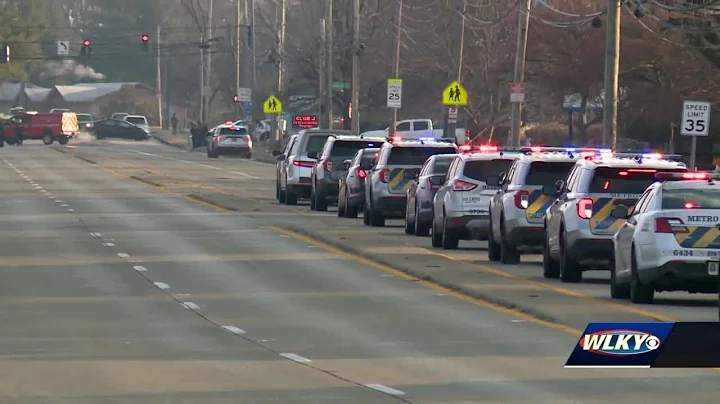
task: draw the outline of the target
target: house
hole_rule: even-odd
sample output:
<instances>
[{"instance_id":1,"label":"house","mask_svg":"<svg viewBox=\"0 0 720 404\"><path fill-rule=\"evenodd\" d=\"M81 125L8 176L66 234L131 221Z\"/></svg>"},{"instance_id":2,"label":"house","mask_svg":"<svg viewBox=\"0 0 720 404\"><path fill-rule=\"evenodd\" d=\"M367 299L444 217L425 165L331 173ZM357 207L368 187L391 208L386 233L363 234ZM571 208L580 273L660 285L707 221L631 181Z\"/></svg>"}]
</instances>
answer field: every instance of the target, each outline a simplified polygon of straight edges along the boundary
<instances>
[{"instance_id":1,"label":"house","mask_svg":"<svg viewBox=\"0 0 720 404\"><path fill-rule=\"evenodd\" d=\"M88 113L98 117L108 117L116 112L122 112L145 115L152 124L158 121L158 99L154 88L141 83L82 83L68 86L56 86L49 92L46 102L48 108L66 108L79 113Z\"/></svg>"},{"instance_id":2,"label":"house","mask_svg":"<svg viewBox=\"0 0 720 404\"><path fill-rule=\"evenodd\" d=\"M20 106L24 107L26 104L26 96L24 90L24 83L8 82L0 82L0 113L7 113L7 111L14 107Z\"/></svg>"},{"instance_id":3,"label":"house","mask_svg":"<svg viewBox=\"0 0 720 404\"><path fill-rule=\"evenodd\" d=\"M42 111L49 110L47 103L48 97L52 90L51 88L46 88L30 84L26 84L24 90L26 101L23 107L29 110L33 110Z\"/></svg>"}]
</instances>

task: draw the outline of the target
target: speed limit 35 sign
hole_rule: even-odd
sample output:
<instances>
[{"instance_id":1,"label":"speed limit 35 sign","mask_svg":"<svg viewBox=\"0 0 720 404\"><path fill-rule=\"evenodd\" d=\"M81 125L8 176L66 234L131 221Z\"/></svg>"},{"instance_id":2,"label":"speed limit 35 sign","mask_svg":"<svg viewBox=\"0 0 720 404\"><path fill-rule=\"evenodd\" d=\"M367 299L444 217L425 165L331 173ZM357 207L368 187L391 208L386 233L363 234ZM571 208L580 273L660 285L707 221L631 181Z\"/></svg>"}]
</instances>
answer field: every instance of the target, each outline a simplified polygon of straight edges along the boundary
<instances>
[{"instance_id":1,"label":"speed limit 35 sign","mask_svg":"<svg viewBox=\"0 0 720 404\"><path fill-rule=\"evenodd\" d=\"M711 107L710 102L698 101L684 101L683 106L681 133L682 135L691 136L708 136L709 132Z\"/></svg>"}]
</instances>

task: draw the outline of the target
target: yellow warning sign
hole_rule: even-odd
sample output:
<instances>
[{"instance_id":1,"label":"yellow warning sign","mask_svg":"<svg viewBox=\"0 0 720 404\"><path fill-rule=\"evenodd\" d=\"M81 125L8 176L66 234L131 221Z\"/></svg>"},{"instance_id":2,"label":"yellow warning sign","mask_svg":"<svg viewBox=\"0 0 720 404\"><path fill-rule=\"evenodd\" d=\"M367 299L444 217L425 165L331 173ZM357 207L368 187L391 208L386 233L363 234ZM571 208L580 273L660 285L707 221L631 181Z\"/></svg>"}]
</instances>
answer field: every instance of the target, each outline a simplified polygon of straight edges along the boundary
<instances>
[{"instance_id":1,"label":"yellow warning sign","mask_svg":"<svg viewBox=\"0 0 720 404\"><path fill-rule=\"evenodd\" d=\"M443 100L443 104L447 106L467 106L468 100L468 95L466 89L457 81L452 81L444 90L442 96Z\"/></svg>"},{"instance_id":2,"label":"yellow warning sign","mask_svg":"<svg viewBox=\"0 0 720 404\"><path fill-rule=\"evenodd\" d=\"M265 114L278 114L283 112L283 106L281 102L278 98L272 95L267 98L263 104L263 109Z\"/></svg>"}]
</instances>

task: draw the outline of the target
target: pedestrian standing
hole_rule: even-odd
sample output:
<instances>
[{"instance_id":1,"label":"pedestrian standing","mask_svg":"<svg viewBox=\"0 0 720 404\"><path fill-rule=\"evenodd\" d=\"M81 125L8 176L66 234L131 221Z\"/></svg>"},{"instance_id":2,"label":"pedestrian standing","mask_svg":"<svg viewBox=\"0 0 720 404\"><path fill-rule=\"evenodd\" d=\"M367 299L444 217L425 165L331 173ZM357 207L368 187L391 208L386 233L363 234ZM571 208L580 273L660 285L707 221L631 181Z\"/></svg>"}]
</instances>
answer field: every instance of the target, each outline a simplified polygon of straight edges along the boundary
<instances>
[{"instance_id":1,"label":"pedestrian standing","mask_svg":"<svg viewBox=\"0 0 720 404\"><path fill-rule=\"evenodd\" d=\"M16 124L16 145L18 146L22 146L23 142L23 128L22 123L23 123L22 119L18 119L18 120Z\"/></svg>"},{"instance_id":2,"label":"pedestrian standing","mask_svg":"<svg viewBox=\"0 0 720 404\"><path fill-rule=\"evenodd\" d=\"M171 120L172 130L173 132L171 133L175 134L177 133L178 119L175 113L173 113Z\"/></svg>"},{"instance_id":3,"label":"pedestrian standing","mask_svg":"<svg viewBox=\"0 0 720 404\"><path fill-rule=\"evenodd\" d=\"M4 123L5 123L1 118L0 120L0 148L4 147L5 140L4 133Z\"/></svg>"}]
</instances>

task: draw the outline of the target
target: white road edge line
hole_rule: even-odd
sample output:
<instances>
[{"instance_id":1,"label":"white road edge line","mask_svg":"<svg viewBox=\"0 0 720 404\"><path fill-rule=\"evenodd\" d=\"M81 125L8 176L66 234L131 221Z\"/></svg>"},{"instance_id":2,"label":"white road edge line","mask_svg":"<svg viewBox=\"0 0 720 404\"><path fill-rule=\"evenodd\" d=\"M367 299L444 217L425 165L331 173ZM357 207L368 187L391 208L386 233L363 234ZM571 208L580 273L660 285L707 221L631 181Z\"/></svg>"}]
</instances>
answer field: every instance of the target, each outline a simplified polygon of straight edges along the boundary
<instances>
[{"instance_id":1,"label":"white road edge line","mask_svg":"<svg viewBox=\"0 0 720 404\"><path fill-rule=\"evenodd\" d=\"M187 309L193 310L197 310L201 308L195 303L193 302L183 302L182 305Z\"/></svg>"},{"instance_id":2,"label":"white road edge line","mask_svg":"<svg viewBox=\"0 0 720 404\"><path fill-rule=\"evenodd\" d=\"M378 384L365 384L364 386L374 390L382 392L390 395L397 396L402 396L406 394L402 391Z\"/></svg>"},{"instance_id":3,"label":"white road edge line","mask_svg":"<svg viewBox=\"0 0 720 404\"><path fill-rule=\"evenodd\" d=\"M170 289L170 287L168 284L160 282L154 282L154 285L160 289L163 290Z\"/></svg>"},{"instance_id":4,"label":"white road edge line","mask_svg":"<svg viewBox=\"0 0 720 404\"><path fill-rule=\"evenodd\" d=\"M222 326L222 328L234 334L239 335L245 334L245 331L235 326Z\"/></svg>"},{"instance_id":5,"label":"white road edge line","mask_svg":"<svg viewBox=\"0 0 720 404\"><path fill-rule=\"evenodd\" d=\"M126 258L130 257L130 255L126 253L117 253L117 256L122 258Z\"/></svg>"},{"instance_id":6,"label":"white road edge line","mask_svg":"<svg viewBox=\"0 0 720 404\"><path fill-rule=\"evenodd\" d=\"M75 212L74 209L67 209L67 212L71 213Z\"/></svg>"},{"instance_id":7,"label":"white road edge line","mask_svg":"<svg viewBox=\"0 0 720 404\"><path fill-rule=\"evenodd\" d=\"M135 265L137 266L133 266L133 269L139 272L147 272L147 268L146 268L143 266Z\"/></svg>"},{"instance_id":8,"label":"white road edge line","mask_svg":"<svg viewBox=\"0 0 720 404\"><path fill-rule=\"evenodd\" d=\"M281 353L280 356L298 363L307 363L311 362L311 360L295 354L291 353Z\"/></svg>"},{"instance_id":9,"label":"white road edge line","mask_svg":"<svg viewBox=\"0 0 720 404\"><path fill-rule=\"evenodd\" d=\"M109 247L113 247L116 245L113 243L104 243L103 242L104 246Z\"/></svg>"}]
</instances>

